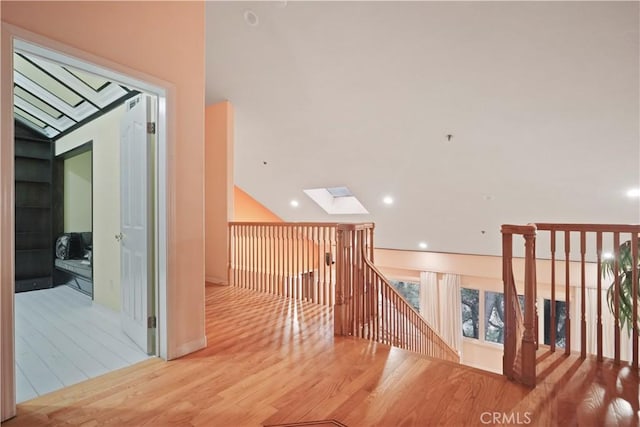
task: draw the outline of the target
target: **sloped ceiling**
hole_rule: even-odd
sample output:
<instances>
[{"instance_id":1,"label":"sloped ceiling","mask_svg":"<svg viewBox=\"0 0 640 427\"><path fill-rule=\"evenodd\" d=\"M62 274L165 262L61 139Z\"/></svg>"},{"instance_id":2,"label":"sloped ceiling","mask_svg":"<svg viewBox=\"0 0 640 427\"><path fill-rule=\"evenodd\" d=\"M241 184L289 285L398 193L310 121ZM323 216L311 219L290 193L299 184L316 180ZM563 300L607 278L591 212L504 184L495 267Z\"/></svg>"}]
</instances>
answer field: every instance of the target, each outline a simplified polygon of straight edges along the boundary
<instances>
[{"instance_id":1,"label":"sloped ceiling","mask_svg":"<svg viewBox=\"0 0 640 427\"><path fill-rule=\"evenodd\" d=\"M640 200L625 197L629 188L640 187L639 72L639 11L637 2L465 2L277 2L251 3L208 2L207 7L207 105L228 98L236 109L235 182L276 214L288 221L375 221L377 247L418 250L418 241L427 242L432 251L499 255L501 223L555 222L640 223ZM305 188L347 186L371 214L331 217L302 193ZM381 200L390 194L396 202L388 207ZM289 205L291 199L300 201L297 209Z\"/></svg>"}]
</instances>

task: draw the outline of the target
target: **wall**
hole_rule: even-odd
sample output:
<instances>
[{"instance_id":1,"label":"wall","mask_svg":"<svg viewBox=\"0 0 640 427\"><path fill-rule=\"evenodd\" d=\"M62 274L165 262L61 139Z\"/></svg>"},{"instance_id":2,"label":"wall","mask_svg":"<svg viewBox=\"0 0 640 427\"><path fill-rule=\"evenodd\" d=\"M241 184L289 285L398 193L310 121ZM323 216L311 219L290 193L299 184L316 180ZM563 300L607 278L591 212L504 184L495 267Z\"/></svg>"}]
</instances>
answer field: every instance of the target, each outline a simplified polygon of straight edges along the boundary
<instances>
[{"instance_id":1,"label":"wall","mask_svg":"<svg viewBox=\"0 0 640 427\"><path fill-rule=\"evenodd\" d=\"M97 64L165 88L167 93L167 239L166 303L166 315L158 321L165 326L167 341L160 344L170 360L206 346L204 306L204 127L205 57L204 53L205 25L204 2L18 2L2 1L2 21L35 33L31 39L38 40L38 35L48 38L41 43L72 55L88 59ZM11 106L10 85L4 84L2 88L2 126L11 126ZM2 252L2 289L7 288L10 275L5 273L6 260L12 259L4 246ZM10 62L10 46L3 31L2 54L3 77L6 71L5 61ZM2 223L2 237L12 235L11 212L3 212L8 219ZM1 183L3 207L12 194L4 175ZM227 198L221 195L218 199L220 204L227 204ZM3 147L2 163L10 148ZM12 168L5 169L3 164L3 175ZM2 137L3 146L9 140ZM79 33L79 28L90 29ZM2 417L10 416L3 411Z\"/></svg>"},{"instance_id":2,"label":"wall","mask_svg":"<svg viewBox=\"0 0 640 427\"><path fill-rule=\"evenodd\" d=\"M120 232L120 158L119 135L120 121L124 113L124 105L107 113L56 141L56 154L57 156L89 141L93 141L93 186L95 197L93 201L93 256L94 302L120 312L121 285L120 280L120 246L113 236ZM65 221L68 214L65 208ZM65 182L65 198L67 191Z\"/></svg>"},{"instance_id":3,"label":"wall","mask_svg":"<svg viewBox=\"0 0 640 427\"><path fill-rule=\"evenodd\" d=\"M234 192L233 187L233 169L234 119L233 106L227 101L205 107L205 205L206 230L205 251L206 262L205 273L206 281L221 284L228 284L227 272L228 266L228 223L233 217Z\"/></svg>"},{"instance_id":4,"label":"wall","mask_svg":"<svg viewBox=\"0 0 640 427\"><path fill-rule=\"evenodd\" d=\"M236 185L234 188L234 203L233 220L241 222L243 221L252 222L282 222L282 219L276 215L255 199Z\"/></svg>"},{"instance_id":5,"label":"wall","mask_svg":"<svg viewBox=\"0 0 640 427\"><path fill-rule=\"evenodd\" d=\"M64 232L80 232L92 230L92 158L91 151L89 151L64 160L64 196L63 200L64 208Z\"/></svg>"}]
</instances>

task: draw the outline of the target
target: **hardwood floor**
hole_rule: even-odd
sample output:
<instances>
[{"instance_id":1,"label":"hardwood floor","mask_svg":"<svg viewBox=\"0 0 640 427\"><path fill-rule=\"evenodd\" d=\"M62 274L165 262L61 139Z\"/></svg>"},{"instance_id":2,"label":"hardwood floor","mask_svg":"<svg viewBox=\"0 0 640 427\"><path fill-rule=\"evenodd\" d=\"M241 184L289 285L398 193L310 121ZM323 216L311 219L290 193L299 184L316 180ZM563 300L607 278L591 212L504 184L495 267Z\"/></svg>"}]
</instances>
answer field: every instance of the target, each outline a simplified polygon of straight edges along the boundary
<instances>
[{"instance_id":1,"label":"hardwood floor","mask_svg":"<svg viewBox=\"0 0 640 427\"><path fill-rule=\"evenodd\" d=\"M18 405L18 416L5 426L74 425L161 426L165 425L240 426L280 425L353 426L509 425L566 426L638 425L638 376L627 368L555 354L539 354L541 383L534 389L523 388L498 375L451 363L426 358L401 350L361 340L333 336L331 309L305 303L298 303L233 287L206 286L208 348L178 360L167 362L154 359L90 380Z\"/></svg>"},{"instance_id":2,"label":"hardwood floor","mask_svg":"<svg viewBox=\"0 0 640 427\"><path fill-rule=\"evenodd\" d=\"M137 347L122 331L118 313L92 303L91 298L66 286L59 286L51 289L19 293L15 295L16 331L16 375L17 403L22 402L144 360L149 357Z\"/></svg>"}]
</instances>

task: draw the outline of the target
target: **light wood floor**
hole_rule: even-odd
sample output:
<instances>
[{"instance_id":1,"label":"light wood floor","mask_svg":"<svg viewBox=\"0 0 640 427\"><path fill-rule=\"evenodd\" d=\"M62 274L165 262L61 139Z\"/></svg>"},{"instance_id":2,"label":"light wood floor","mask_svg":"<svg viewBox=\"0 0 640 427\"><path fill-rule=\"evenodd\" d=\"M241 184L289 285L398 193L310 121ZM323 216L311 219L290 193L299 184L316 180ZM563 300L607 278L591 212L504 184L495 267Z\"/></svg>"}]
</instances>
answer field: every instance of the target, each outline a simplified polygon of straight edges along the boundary
<instances>
[{"instance_id":1,"label":"light wood floor","mask_svg":"<svg viewBox=\"0 0 640 427\"><path fill-rule=\"evenodd\" d=\"M314 305L297 303L237 288L206 286L208 348L178 360L166 362L155 359L78 384L19 405L17 418L6 423L6 427L47 425L186 426L260 426L333 419L350 427L364 426L501 425L572 426L638 425L638 376L625 368L571 357L541 354L541 385L532 390L516 385L500 376L460 365L423 358L408 352L351 338L333 337L331 310ZM307 425L332 425L328 422Z\"/></svg>"},{"instance_id":2,"label":"light wood floor","mask_svg":"<svg viewBox=\"0 0 640 427\"><path fill-rule=\"evenodd\" d=\"M139 362L149 358L122 332L118 313L93 303L89 297L66 286L60 286L50 289L15 294L15 305L16 321L15 325L17 402L22 402L86 380Z\"/></svg>"}]
</instances>

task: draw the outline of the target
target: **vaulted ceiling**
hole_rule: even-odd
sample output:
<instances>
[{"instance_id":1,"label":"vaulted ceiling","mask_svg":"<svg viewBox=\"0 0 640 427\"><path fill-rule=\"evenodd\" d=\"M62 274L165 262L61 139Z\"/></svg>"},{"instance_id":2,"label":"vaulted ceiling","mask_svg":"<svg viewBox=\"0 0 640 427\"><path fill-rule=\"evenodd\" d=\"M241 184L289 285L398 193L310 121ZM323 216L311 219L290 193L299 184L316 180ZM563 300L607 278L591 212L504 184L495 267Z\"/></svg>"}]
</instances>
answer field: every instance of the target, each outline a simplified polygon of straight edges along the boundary
<instances>
[{"instance_id":1,"label":"vaulted ceiling","mask_svg":"<svg viewBox=\"0 0 640 427\"><path fill-rule=\"evenodd\" d=\"M501 223L556 222L640 223L640 199L627 197L628 190L640 187L639 3L628 2L208 2L207 6L207 104L229 99L235 108L235 183L287 221L375 221L378 247L418 250L422 241L433 251L499 255ZM365 215L329 215L304 194L305 189L347 186L369 212ZM382 203L385 196L393 197L393 204Z\"/></svg>"}]
</instances>

